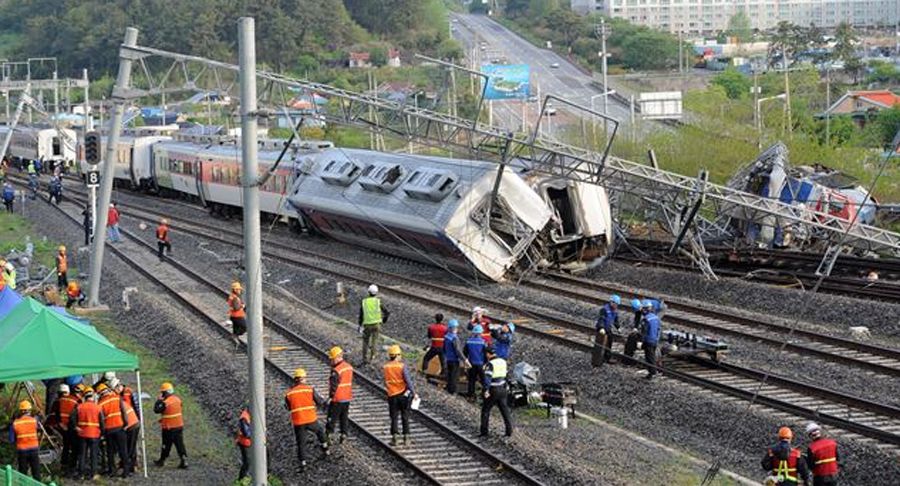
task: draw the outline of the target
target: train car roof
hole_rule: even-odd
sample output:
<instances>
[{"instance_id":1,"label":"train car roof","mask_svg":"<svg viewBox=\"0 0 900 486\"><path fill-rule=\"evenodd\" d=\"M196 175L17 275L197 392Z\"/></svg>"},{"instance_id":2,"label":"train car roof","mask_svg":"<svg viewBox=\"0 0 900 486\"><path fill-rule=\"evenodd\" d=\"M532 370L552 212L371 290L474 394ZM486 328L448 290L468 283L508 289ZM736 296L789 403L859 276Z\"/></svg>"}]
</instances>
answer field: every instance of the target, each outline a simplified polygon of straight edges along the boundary
<instances>
[{"instance_id":1,"label":"train car roof","mask_svg":"<svg viewBox=\"0 0 900 486\"><path fill-rule=\"evenodd\" d=\"M239 159L241 156L241 149L239 145L235 144L223 144L203 145L190 142L178 141L170 140L172 141L159 141L158 146L174 151L182 153L189 152L208 157L233 158ZM281 151L263 150L258 150L258 159L262 161L276 161Z\"/></svg>"}]
</instances>

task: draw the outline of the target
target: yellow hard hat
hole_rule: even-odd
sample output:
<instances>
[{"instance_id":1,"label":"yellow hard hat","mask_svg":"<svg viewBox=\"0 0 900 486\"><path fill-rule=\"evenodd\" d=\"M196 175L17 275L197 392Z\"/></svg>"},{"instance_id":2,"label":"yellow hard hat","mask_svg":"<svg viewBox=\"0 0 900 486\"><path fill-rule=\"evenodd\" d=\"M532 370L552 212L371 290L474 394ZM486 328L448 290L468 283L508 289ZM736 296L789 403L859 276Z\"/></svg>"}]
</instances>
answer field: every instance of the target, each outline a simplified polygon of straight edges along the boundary
<instances>
[{"instance_id":1,"label":"yellow hard hat","mask_svg":"<svg viewBox=\"0 0 900 486\"><path fill-rule=\"evenodd\" d=\"M160 387L160 392L164 392L169 391L169 392L174 391L174 388L172 384L168 382L164 382Z\"/></svg>"},{"instance_id":2,"label":"yellow hard hat","mask_svg":"<svg viewBox=\"0 0 900 486\"><path fill-rule=\"evenodd\" d=\"M82 391L83 394L86 395L92 394L94 393L94 389L92 387L88 386L86 386Z\"/></svg>"},{"instance_id":3,"label":"yellow hard hat","mask_svg":"<svg viewBox=\"0 0 900 486\"><path fill-rule=\"evenodd\" d=\"M60 245L58 248L58 249L60 252L64 252L66 251L66 247L64 245Z\"/></svg>"},{"instance_id":4,"label":"yellow hard hat","mask_svg":"<svg viewBox=\"0 0 900 486\"><path fill-rule=\"evenodd\" d=\"M98 386L97 384L96 391L99 393L101 393L107 390L108 390L107 384L101 383Z\"/></svg>"},{"instance_id":5,"label":"yellow hard hat","mask_svg":"<svg viewBox=\"0 0 900 486\"><path fill-rule=\"evenodd\" d=\"M341 348L337 346L333 346L327 353L329 358L333 360L334 359L343 354L343 352Z\"/></svg>"},{"instance_id":6,"label":"yellow hard hat","mask_svg":"<svg viewBox=\"0 0 900 486\"><path fill-rule=\"evenodd\" d=\"M395 344L390 346L389 346L387 351L389 356L398 356L402 354L402 351L400 346Z\"/></svg>"},{"instance_id":7,"label":"yellow hard hat","mask_svg":"<svg viewBox=\"0 0 900 486\"><path fill-rule=\"evenodd\" d=\"M77 383L79 384L75 385L75 389L76 391L83 392L86 388L86 386L82 383Z\"/></svg>"},{"instance_id":8,"label":"yellow hard hat","mask_svg":"<svg viewBox=\"0 0 900 486\"><path fill-rule=\"evenodd\" d=\"M19 407L19 411L28 411L32 410L32 406L31 402L27 400L24 400L20 402Z\"/></svg>"},{"instance_id":9,"label":"yellow hard hat","mask_svg":"<svg viewBox=\"0 0 900 486\"><path fill-rule=\"evenodd\" d=\"M240 282L233 282L231 285L231 289L234 290L242 290L242 286Z\"/></svg>"},{"instance_id":10,"label":"yellow hard hat","mask_svg":"<svg viewBox=\"0 0 900 486\"><path fill-rule=\"evenodd\" d=\"M305 378L307 377L307 373L305 369L303 368L297 368L294 372L293 377L296 378Z\"/></svg>"}]
</instances>

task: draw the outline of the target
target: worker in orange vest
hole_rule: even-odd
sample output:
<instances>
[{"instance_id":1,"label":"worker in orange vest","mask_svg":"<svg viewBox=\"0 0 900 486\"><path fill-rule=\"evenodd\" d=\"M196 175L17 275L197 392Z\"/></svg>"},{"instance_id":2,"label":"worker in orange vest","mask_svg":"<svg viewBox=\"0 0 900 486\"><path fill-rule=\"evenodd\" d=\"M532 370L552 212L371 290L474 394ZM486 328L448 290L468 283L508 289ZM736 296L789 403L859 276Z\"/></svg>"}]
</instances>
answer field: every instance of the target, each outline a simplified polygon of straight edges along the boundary
<instances>
[{"instance_id":1,"label":"worker in orange vest","mask_svg":"<svg viewBox=\"0 0 900 486\"><path fill-rule=\"evenodd\" d=\"M84 304L86 297L77 281L72 281L68 283L66 291L66 309L70 308L77 303L80 307Z\"/></svg>"},{"instance_id":2,"label":"worker in orange vest","mask_svg":"<svg viewBox=\"0 0 900 486\"><path fill-rule=\"evenodd\" d=\"M167 219L163 218L156 230L156 234L158 246L158 257L161 262L164 258L163 252L165 248L167 254L171 256L172 252L171 247L171 242L169 236L169 228Z\"/></svg>"},{"instance_id":3,"label":"worker in orange vest","mask_svg":"<svg viewBox=\"0 0 900 486\"><path fill-rule=\"evenodd\" d=\"M294 379L293 386L285 393L285 408L289 410L297 444L299 467L302 472L307 466L305 447L307 431L311 431L316 435L325 456L329 454L327 439L323 427L319 424L317 414L317 407L324 405L324 399L306 382L307 374L306 370L298 367L293 374Z\"/></svg>"},{"instance_id":4,"label":"worker in orange vest","mask_svg":"<svg viewBox=\"0 0 900 486\"><path fill-rule=\"evenodd\" d=\"M235 442L238 447L241 454L241 467L239 472L238 483L246 476L249 470L249 450L252 444L251 435L251 417L248 405L242 405L238 424Z\"/></svg>"},{"instance_id":5,"label":"worker in orange vest","mask_svg":"<svg viewBox=\"0 0 900 486\"><path fill-rule=\"evenodd\" d=\"M348 435L348 420L349 408L352 398L353 367L343 357L343 352L340 347L334 346L328 352L332 367L329 382L328 417L326 423L326 436L330 439L333 435L337 424L340 423L340 430L339 443L343 443Z\"/></svg>"},{"instance_id":6,"label":"worker in orange vest","mask_svg":"<svg viewBox=\"0 0 900 486\"><path fill-rule=\"evenodd\" d=\"M106 467L106 474L111 477L115 474L115 460L116 454L123 465L122 478L127 477L131 469L130 458L128 457L127 442L125 431L126 418L127 414L123 399L105 384L100 384L97 390L101 396L98 404L103 412L104 418L104 434L107 458Z\"/></svg>"},{"instance_id":7,"label":"worker in orange vest","mask_svg":"<svg viewBox=\"0 0 900 486\"><path fill-rule=\"evenodd\" d=\"M823 436L820 426L814 422L810 422L806 428L806 432L811 441L806 452L806 459L807 465L811 472L813 480L813 486L834 486L838 484L838 478L840 467L840 458L838 452L838 447L836 441L830 438Z\"/></svg>"},{"instance_id":8,"label":"worker in orange vest","mask_svg":"<svg viewBox=\"0 0 900 486\"><path fill-rule=\"evenodd\" d=\"M243 288L239 281L231 283L231 292L227 300L229 318L232 323L232 336L236 349L240 344L239 337L246 333L246 318L245 305L241 297Z\"/></svg>"},{"instance_id":9,"label":"worker in orange vest","mask_svg":"<svg viewBox=\"0 0 900 486\"><path fill-rule=\"evenodd\" d=\"M59 246L56 258L57 276L58 276L57 287L60 292L67 288L68 283L67 278L67 269L68 271L66 248L65 246Z\"/></svg>"},{"instance_id":10,"label":"worker in orange vest","mask_svg":"<svg viewBox=\"0 0 900 486\"><path fill-rule=\"evenodd\" d=\"M28 474L29 468L33 478L38 481L42 480L39 459L39 450L40 442L38 421L32 414L32 405L29 400L20 401L18 416L9 427L9 440L11 444L15 444L18 467L18 471L24 474Z\"/></svg>"},{"instance_id":11,"label":"worker in orange vest","mask_svg":"<svg viewBox=\"0 0 900 486\"><path fill-rule=\"evenodd\" d=\"M90 387L86 387L83 392L84 396L83 401L75 409L72 416L76 418L76 430L78 437L78 446L77 450L78 462L78 473L86 480L99 479L98 470L99 448L100 439L103 432L104 422L103 412L95 400L94 390ZM89 461L89 465L84 464Z\"/></svg>"},{"instance_id":12,"label":"worker in orange vest","mask_svg":"<svg viewBox=\"0 0 900 486\"><path fill-rule=\"evenodd\" d=\"M50 414L63 439L63 445L61 457L61 462L64 474L67 474L73 470L75 465L75 438L76 440L75 428L71 419L73 410L79 403L78 398L70 393L70 389L67 384L63 383L58 386L58 396L51 406L51 410Z\"/></svg>"},{"instance_id":13,"label":"worker in orange vest","mask_svg":"<svg viewBox=\"0 0 900 486\"><path fill-rule=\"evenodd\" d=\"M388 348L388 361L384 364L383 369L385 386L387 390L390 421L391 445L396 446L398 442L397 416L400 415L402 423L403 445L410 445L408 412L412 399L416 396L414 390L413 383L406 365L401 360L402 352L400 346L395 344Z\"/></svg>"},{"instance_id":14,"label":"worker in orange vest","mask_svg":"<svg viewBox=\"0 0 900 486\"><path fill-rule=\"evenodd\" d=\"M793 437L793 431L788 427L781 427L778 432L779 443L767 450L767 455L762 459L761 464L764 470L769 471L778 485L793 486L798 485L802 481L804 485L808 484L807 479L808 475L806 463L802 458L801 450L790 445Z\"/></svg>"},{"instance_id":15,"label":"worker in orange vest","mask_svg":"<svg viewBox=\"0 0 900 486\"><path fill-rule=\"evenodd\" d=\"M160 457L155 463L157 467L162 467L170 453L172 446L176 447L180 460L179 468L184 470L188 467L186 461L187 456L183 438L184 419L182 413L182 400L174 394L174 388L171 383L165 382L160 387L160 395L154 405L154 413L162 415L159 421L162 431L162 448Z\"/></svg>"},{"instance_id":16,"label":"worker in orange vest","mask_svg":"<svg viewBox=\"0 0 900 486\"><path fill-rule=\"evenodd\" d=\"M110 387L123 398L126 412L126 422L125 429L128 455L130 459L129 463L131 466L130 474L133 474L137 463L137 444L140 432L140 419L141 415L140 402L135 399L132 389L122 384L118 378L115 378L110 381Z\"/></svg>"}]
</instances>

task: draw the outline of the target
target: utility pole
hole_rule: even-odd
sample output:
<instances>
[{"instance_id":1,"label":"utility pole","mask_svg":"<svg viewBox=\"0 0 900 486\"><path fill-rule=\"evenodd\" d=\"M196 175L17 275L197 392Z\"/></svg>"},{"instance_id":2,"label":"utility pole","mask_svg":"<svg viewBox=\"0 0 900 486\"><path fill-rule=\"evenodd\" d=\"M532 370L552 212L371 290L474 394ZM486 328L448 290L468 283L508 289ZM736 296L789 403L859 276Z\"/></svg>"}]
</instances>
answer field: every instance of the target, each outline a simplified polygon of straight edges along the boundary
<instances>
[{"instance_id":1,"label":"utility pole","mask_svg":"<svg viewBox=\"0 0 900 486\"><path fill-rule=\"evenodd\" d=\"M782 50L784 66L785 92L785 106L786 126L789 137L792 137L792 116L791 111L790 88L790 83L789 72L790 74L788 59L785 46L782 46Z\"/></svg>"},{"instance_id":2,"label":"utility pole","mask_svg":"<svg viewBox=\"0 0 900 486\"><path fill-rule=\"evenodd\" d=\"M830 81L830 70L831 66L830 61L826 69L826 109L825 113L826 117L826 145L830 147L830 108L831 104Z\"/></svg>"},{"instance_id":3,"label":"utility pole","mask_svg":"<svg viewBox=\"0 0 900 486\"><path fill-rule=\"evenodd\" d=\"M608 36L610 32L605 22L605 19L601 17L600 23L595 32L601 40L601 50L600 54L601 58L603 92L603 113L608 116L608 95L610 90L608 83L608 65L607 60L608 56L606 42ZM608 136L608 126L607 119L604 117L604 129Z\"/></svg>"},{"instance_id":4,"label":"utility pole","mask_svg":"<svg viewBox=\"0 0 900 486\"><path fill-rule=\"evenodd\" d=\"M260 207L259 199L257 145L257 102L255 34L254 18L242 16L239 20L239 42L241 138L242 161L244 266L246 271L247 287L248 352L250 387L249 394L252 418L251 473L254 486L265 486L267 482L265 380L262 305Z\"/></svg>"},{"instance_id":5,"label":"utility pole","mask_svg":"<svg viewBox=\"0 0 900 486\"><path fill-rule=\"evenodd\" d=\"M755 68L753 71L753 84L752 91L754 99L754 125L757 131L757 146L758 150L761 150L762 143L760 123L759 98L760 92L761 91L758 82L758 72Z\"/></svg>"},{"instance_id":6,"label":"utility pole","mask_svg":"<svg viewBox=\"0 0 900 486\"><path fill-rule=\"evenodd\" d=\"M683 43L682 38L683 34L681 30L679 30L678 35L678 60L679 64L678 68L679 70L679 74L684 74L683 65Z\"/></svg>"},{"instance_id":7,"label":"utility pole","mask_svg":"<svg viewBox=\"0 0 900 486\"><path fill-rule=\"evenodd\" d=\"M114 113L107 140L106 151L106 156L101 165L103 165L97 214L94 214L94 235L91 262L90 282L88 294L90 307L100 305L99 297L103 258L105 247L105 236L102 232L106 227L108 219L108 209L110 204L114 173L114 162L121 130L126 100L122 98L130 86L132 60L126 56L120 56L119 69L116 83L113 90L114 106ZM136 45L138 32L136 28L128 27L126 31L123 45L131 47Z\"/></svg>"}]
</instances>

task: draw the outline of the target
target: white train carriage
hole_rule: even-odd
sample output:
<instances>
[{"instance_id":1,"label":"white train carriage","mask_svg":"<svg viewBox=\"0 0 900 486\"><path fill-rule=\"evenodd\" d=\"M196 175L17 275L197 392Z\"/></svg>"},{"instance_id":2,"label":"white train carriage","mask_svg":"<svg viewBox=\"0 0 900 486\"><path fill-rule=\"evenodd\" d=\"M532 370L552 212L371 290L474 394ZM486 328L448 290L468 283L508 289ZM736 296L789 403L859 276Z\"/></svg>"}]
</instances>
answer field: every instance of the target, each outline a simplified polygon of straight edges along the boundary
<instances>
[{"instance_id":1,"label":"white train carriage","mask_svg":"<svg viewBox=\"0 0 900 486\"><path fill-rule=\"evenodd\" d=\"M603 189L576 183L550 181L539 177L526 181L521 167L510 167L503 173L496 203L490 201L498 166L488 162L382 153L349 149L332 149L300 158L297 177L289 202L301 213L307 224L336 239L430 263L465 269L474 268L487 277L499 281L530 252L535 259L549 254L557 244L565 246L588 242L605 246L609 240L609 208ZM489 228L484 227L489 205L491 214ZM546 202L542 194L550 194Z\"/></svg>"},{"instance_id":2,"label":"white train carriage","mask_svg":"<svg viewBox=\"0 0 900 486\"><path fill-rule=\"evenodd\" d=\"M162 193L176 193L191 196L218 213L239 213L242 206L242 191L240 186L241 170L241 155L240 146L235 144L213 145L202 145L190 142L160 141L152 145L152 164L156 184ZM287 154L279 167L260 189L260 208L262 212L289 218L296 218L296 213L288 207L286 197L292 185L294 172L290 154ZM258 154L259 170L260 175L270 170L280 154L278 150L260 150Z\"/></svg>"},{"instance_id":3,"label":"white train carriage","mask_svg":"<svg viewBox=\"0 0 900 486\"><path fill-rule=\"evenodd\" d=\"M137 190L156 190L156 186L152 154L152 146L158 142L172 139L167 136L147 136L143 137L127 136L120 136L117 146L115 159L113 165L113 173L115 184L120 187L124 187ZM94 166L89 166L82 160L82 174L87 170L99 170L102 176L104 163ZM108 142L108 137L102 137L101 142L102 157L106 157L106 149Z\"/></svg>"},{"instance_id":4,"label":"white train carriage","mask_svg":"<svg viewBox=\"0 0 900 486\"><path fill-rule=\"evenodd\" d=\"M46 162L53 161L60 161L68 165L73 163L76 159L76 131L64 128L58 130L54 128L23 125L19 124L13 133L8 150L8 155L15 160L26 161L41 159ZM10 126L0 126L0 140L4 139L9 132Z\"/></svg>"}]
</instances>

